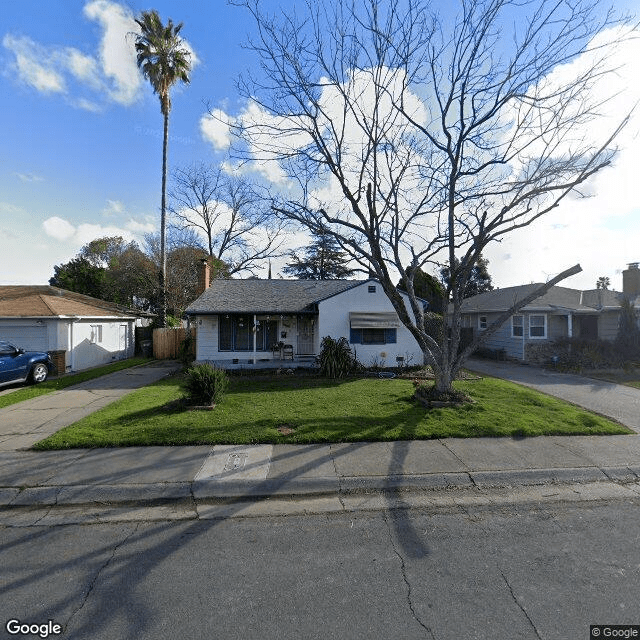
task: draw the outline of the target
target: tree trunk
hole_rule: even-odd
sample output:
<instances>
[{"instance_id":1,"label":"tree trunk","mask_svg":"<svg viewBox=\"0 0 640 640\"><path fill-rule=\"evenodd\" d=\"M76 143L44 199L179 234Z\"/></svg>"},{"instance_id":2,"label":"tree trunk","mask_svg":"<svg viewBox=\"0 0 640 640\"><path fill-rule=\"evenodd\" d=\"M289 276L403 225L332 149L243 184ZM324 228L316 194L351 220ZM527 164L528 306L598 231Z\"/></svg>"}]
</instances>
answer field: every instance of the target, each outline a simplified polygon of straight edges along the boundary
<instances>
[{"instance_id":1,"label":"tree trunk","mask_svg":"<svg viewBox=\"0 0 640 640\"><path fill-rule=\"evenodd\" d=\"M167 109L164 114L163 150L162 171L161 217L160 241L161 245L161 264L159 281L160 289L160 327L165 328L167 325L167 270L166 247L166 195L167 161L168 135L169 115Z\"/></svg>"}]
</instances>

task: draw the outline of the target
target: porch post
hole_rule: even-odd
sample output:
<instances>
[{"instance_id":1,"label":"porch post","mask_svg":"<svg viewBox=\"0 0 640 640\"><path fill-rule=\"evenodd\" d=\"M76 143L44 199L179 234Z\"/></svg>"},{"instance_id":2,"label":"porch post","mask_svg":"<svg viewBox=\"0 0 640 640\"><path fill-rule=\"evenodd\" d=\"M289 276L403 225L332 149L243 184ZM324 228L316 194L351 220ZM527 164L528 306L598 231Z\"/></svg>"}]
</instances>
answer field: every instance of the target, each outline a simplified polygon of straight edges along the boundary
<instances>
[{"instance_id":1,"label":"porch post","mask_svg":"<svg viewBox=\"0 0 640 640\"><path fill-rule=\"evenodd\" d=\"M568 337L570 338L574 337L572 335L572 320L573 318L572 313L568 313L567 319L568 325Z\"/></svg>"},{"instance_id":2,"label":"porch post","mask_svg":"<svg viewBox=\"0 0 640 640\"><path fill-rule=\"evenodd\" d=\"M253 363L256 364L257 352L257 316L258 315L254 314L253 319Z\"/></svg>"}]
</instances>

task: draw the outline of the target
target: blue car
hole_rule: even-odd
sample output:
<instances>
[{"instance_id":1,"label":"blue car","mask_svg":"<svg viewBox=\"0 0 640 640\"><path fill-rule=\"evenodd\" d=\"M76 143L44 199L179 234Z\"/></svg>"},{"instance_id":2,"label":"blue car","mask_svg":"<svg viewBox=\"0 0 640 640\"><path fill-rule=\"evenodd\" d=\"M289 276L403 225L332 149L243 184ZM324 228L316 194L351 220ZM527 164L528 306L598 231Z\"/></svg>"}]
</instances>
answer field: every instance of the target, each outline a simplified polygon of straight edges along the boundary
<instances>
[{"instance_id":1,"label":"blue car","mask_svg":"<svg viewBox=\"0 0 640 640\"><path fill-rule=\"evenodd\" d=\"M45 352L29 352L19 348L8 342L0 340L0 386L28 381L34 383L40 383L45 381L53 368L53 363L49 355Z\"/></svg>"}]
</instances>

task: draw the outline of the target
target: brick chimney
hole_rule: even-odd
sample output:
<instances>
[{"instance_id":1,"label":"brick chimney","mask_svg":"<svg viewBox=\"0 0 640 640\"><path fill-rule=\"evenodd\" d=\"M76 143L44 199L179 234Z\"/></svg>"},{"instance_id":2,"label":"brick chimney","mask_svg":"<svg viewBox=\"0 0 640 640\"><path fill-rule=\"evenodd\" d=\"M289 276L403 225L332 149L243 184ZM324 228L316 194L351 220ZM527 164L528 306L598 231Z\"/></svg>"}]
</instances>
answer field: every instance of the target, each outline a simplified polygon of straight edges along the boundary
<instances>
[{"instance_id":1,"label":"brick chimney","mask_svg":"<svg viewBox=\"0 0 640 640\"><path fill-rule=\"evenodd\" d=\"M200 261L199 282L198 289L200 295L210 287L211 274L209 262L207 258L203 258Z\"/></svg>"},{"instance_id":2,"label":"brick chimney","mask_svg":"<svg viewBox=\"0 0 640 640\"><path fill-rule=\"evenodd\" d=\"M628 298L633 299L640 295L640 272L639 263L635 262L636 263L629 263L627 269L623 271L623 294Z\"/></svg>"}]
</instances>

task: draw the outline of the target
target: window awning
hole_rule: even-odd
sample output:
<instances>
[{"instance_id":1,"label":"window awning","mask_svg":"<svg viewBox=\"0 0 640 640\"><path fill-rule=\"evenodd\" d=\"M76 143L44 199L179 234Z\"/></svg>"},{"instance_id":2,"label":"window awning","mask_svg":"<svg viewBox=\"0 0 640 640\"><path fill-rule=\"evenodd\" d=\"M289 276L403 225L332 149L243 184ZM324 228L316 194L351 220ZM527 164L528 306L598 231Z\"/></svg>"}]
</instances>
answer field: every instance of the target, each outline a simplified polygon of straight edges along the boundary
<instances>
[{"instance_id":1,"label":"window awning","mask_svg":"<svg viewBox=\"0 0 640 640\"><path fill-rule=\"evenodd\" d=\"M400 326L399 318L395 312L350 312L349 316L351 328L392 328Z\"/></svg>"}]
</instances>

